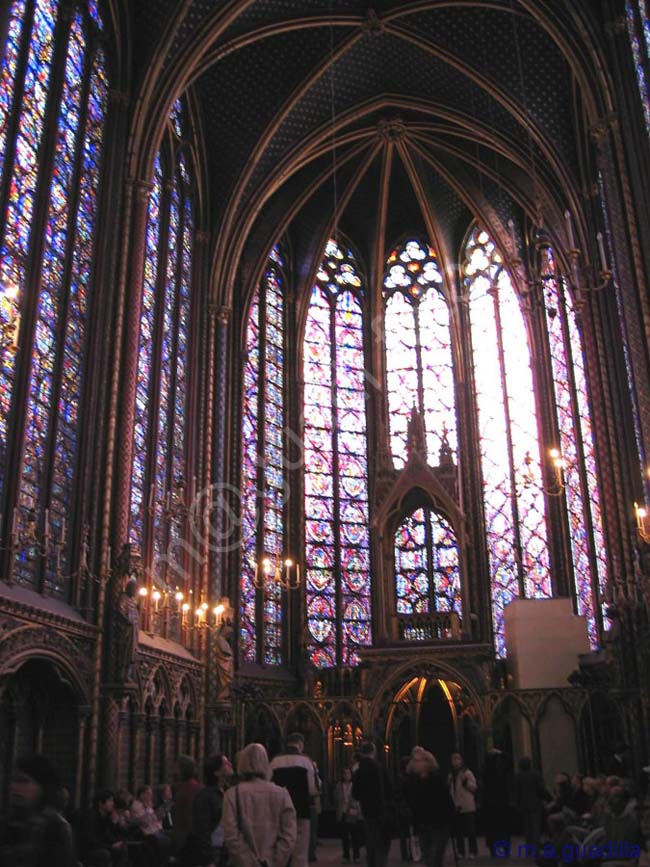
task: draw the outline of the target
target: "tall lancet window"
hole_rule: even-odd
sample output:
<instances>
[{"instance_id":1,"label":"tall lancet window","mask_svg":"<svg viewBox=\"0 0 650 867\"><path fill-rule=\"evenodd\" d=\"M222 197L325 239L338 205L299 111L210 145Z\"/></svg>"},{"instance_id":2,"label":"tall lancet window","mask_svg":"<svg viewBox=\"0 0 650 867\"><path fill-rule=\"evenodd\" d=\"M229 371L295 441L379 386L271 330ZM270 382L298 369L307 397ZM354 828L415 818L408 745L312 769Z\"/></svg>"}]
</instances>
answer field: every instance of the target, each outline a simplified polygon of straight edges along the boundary
<instances>
[{"instance_id":1,"label":"tall lancet window","mask_svg":"<svg viewBox=\"0 0 650 867\"><path fill-rule=\"evenodd\" d=\"M359 661L358 648L371 643L370 567L364 346L363 341L363 301L362 282L353 253L331 239L327 244L311 296L304 336L304 454L306 600L310 659L319 668L356 665Z\"/></svg>"},{"instance_id":2,"label":"tall lancet window","mask_svg":"<svg viewBox=\"0 0 650 867\"><path fill-rule=\"evenodd\" d=\"M416 407L424 419L429 464L437 464L443 433L446 428L449 447L456 451L456 420L449 308L442 290L443 281L434 249L415 240L410 240L392 252L388 259L384 282L385 316L384 320L391 447L395 466L400 469L406 462L407 425L412 406Z\"/></svg>"},{"instance_id":3,"label":"tall lancet window","mask_svg":"<svg viewBox=\"0 0 650 867\"><path fill-rule=\"evenodd\" d=\"M626 0L625 8L628 33L634 63L638 89L642 105L647 132L650 134L650 10L647 0Z\"/></svg>"},{"instance_id":4,"label":"tall lancet window","mask_svg":"<svg viewBox=\"0 0 650 867\"><path fill-rule=\"evenodd\" d=\"M478 415L485 521L491 579L495 639L498 652L504 654L503 608L516 596L547 597L552 596L545 510L540 463L540 446L530 349L522 310L500 253L487 233L477 226L472 231L466 246L463 273L469 304L474 380Z\"/></svg>"},{"instance_id":5,"label":"tall lancet window","mask_svg":"<svg viewBox=\"0 0 650 867\"><path fill-rule=\"evenodd\" d=\"M276 245L272 250L264 273L250 306L246 335L242 429L242 555L240 589L241 646L244 660L279 666L283 661L283 618L282 589L274 576L285 554L284 515L284 447L285 289L284 262Z\"/></svg>"},{"instance_id":6,"label":"tall lancet window","mask_svg":"<svg viewBox=\"0 0 650 867\"><path fill-rule=\"evenodd\" d=\"M88 319L92 298L93 270L103 134L107 102L106 59L101 44L102 23L96 4L80 0L72 5L54 0L15 0L0 11L0 32L5 34L0 72L0 481L4 483L9 472L20 472L18 502L4 501L15 528L34 530L33 539L50 539L49 556L42 557L43 542L20 544L14 568L16 580L63 594L62 575L70 574L70 520L74 507L72 494L79 450L79 423L83 410ZM18 364L29 370L19 394L15 389Z\"/></svg>"},{"instance_id":7,"label":"tall lancet window","mask_svg":"<svg viewBox=\"0 0 650 867\"><path fill-rule=\"evenodd\" d=\"M188 420L188 349L190 337L192 266L194 231L192 160L181 101L173 108L161 148L154 161L153 186L149 199L137 375L131 498L131 539L143 546L145 565L154 567L155 580L162 586L176 586L180 570L170 569L176 558L167 556L170 549L183 535L184 511L196 488L187 462Z\"/></svg>"},{"instance_id":8,"label":"tall lancet window","mask_svg":"<svg viewBox=\"0 0 650 867\"><path fill-rule=\"evenodd\" d=\"M431 614L438 612L455 612L460 617L462 613L458 545L455 533L448 520L427 506L419 508L405 518L397 529L394 548L395 559L396 607L398 615ZM421 625L408 625L402 637L407 640L423 640L437 637L431 630L431 626L423 620Z\"/></svg>"},{"instance_id":9,"label":"tall lancet window","mask_svg":"<svg viewBox=\"0 0 650 867\"><path fill-rule=\"evenodd\" d=\"M591 643L596 646L598 638L598 598L604 593L607 573L607 561L600 502L600 497L582 343L573 304L564 282L558 275L552 251L547 247L543 263L546 322L551 360L560 449L564 459L565 492L578 614L586 616Z\"/></svg>"}]
</instances>

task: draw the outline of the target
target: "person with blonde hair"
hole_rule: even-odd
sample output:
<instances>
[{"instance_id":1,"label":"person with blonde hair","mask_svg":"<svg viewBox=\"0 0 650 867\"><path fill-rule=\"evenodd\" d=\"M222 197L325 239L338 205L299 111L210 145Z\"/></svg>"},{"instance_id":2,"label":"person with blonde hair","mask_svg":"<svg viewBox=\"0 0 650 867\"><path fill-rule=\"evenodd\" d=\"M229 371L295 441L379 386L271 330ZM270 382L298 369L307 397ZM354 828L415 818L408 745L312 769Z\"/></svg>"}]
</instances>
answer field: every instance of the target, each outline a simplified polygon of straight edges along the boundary
<instances>
[{"instance_id":1,"label":"person with blonde hair","mask_svg":"<svg viewBox=\"0 0 650 867\"><path fill-rule=\"evenodd\" d=\"M428 867L441 867L449 838L454 814L454 807L450 794L439 769L438 763L434 755L420 746L415 746L412 751L406 769L405 796L412 812L414 827L418 835L423 860Z\"/></svg>"},{"instance_id":2,"label":"person with blonde hair","mask_svg":"<svg viewBox=\"0 0 650 867\"><path fill-rule=\"evenodd\" d=\"M258 743L250 743L236 756L236 765L240 783L225 792L223 804L223 816L224 838L231 864L235 867L285 867L293 851L297 837L296 813L288 790L269 781L269 762L265 747Z\"/></svg>"}]
</instances>

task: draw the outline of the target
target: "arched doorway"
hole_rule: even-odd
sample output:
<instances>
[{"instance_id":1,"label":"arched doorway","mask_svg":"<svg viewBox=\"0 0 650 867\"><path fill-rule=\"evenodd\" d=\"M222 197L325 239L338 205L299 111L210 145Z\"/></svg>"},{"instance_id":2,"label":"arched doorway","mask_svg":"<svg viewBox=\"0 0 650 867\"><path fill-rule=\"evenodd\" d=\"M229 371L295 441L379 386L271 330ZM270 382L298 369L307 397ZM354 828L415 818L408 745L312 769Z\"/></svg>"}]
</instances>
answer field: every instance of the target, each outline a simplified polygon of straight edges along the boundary
<instances>
[{"instance_id":1,"label":"arched doorway","mask_svg":"<svg viewBox=\"0 0 650 867\"><path fill-rule=\"evenodd\" d=\"M395 694L387 713L385 733L385 742L390 765L394 772L398 770L400 759L408 755L414 745L419 745L432 752L438 760L444 773L450 768L450 754L457 750L462 751L469 763L476 767L480 759L480 728L473 715L471 705L461 686L454 681L433 676L414 676L401 686Z\"/></svg>"},{"instance_id":2,"label":"arched doorway","mask_svg":"<svg viewBox=\"0 0 650 867\"><path fill-rule=\"evenodd\" d=\"M73 804L78 804L81 797L82 764L85 753L85 721L79 695L74 685L57 666L45 660L32 658L10 676L4 686L0 703L0 742L2 749L0 768L0 794L3 808L7 803L9 782L15 760L20 756L36 752L47 755L60 773L62 784L68 788Z\"/></svg>"}]
</instances>

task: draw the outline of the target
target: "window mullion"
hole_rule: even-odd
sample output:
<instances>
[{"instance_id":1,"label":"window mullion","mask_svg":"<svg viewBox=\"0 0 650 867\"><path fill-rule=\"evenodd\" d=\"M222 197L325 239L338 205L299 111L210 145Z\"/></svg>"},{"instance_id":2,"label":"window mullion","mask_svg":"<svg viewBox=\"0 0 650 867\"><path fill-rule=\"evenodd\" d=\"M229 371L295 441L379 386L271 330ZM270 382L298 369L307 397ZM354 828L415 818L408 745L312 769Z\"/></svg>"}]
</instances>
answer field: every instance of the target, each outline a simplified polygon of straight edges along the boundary
<instances>
[{"instance_id":1,"label":"window mullion","mask_svg":"<svg viewBox=\"0 0 650 867\"><path fill-rule=\"evenodd\" d=\"M492 296L494 305L498 356L506 426L506 436L508 452L508 463L510 474L510 493L512 510L515 547L515 553L518 571L519 596L525 598L525 578L523 570L519 516L514 459L514 453L508 389L507 384L502 325L499 302L498 287L495 279L491 277L491 287L489 291Z\"/></svg>"},{"instance_id":2,"label":"window mullion","mask_svg":"<svg viewBox=\"0 0 650 867\"><path fill-rule=\"evenodd\" d=\"M34 14L35 0L28 0L24 17L13 90L13 101L10 118L8 119L2 177L0 183L0 246L4 238L5 222L15 158L16 142L20 119L23 108L23 94L34 20ZM6 45L6 29L8 28L9 14L8 10L1 45Z\"/></svg>"},{"instance_id":3,"label":"window mullion","mask_svg":"<svg viewBox=\"0 0 650 867\"><path fill-rule=\"evenodd\" d=\"M256 563L260 563L262 580L262 586L256 590L255 619L255 630L257 638L256 662L263 664L264 656L265 633L264 626L264 599L266 583L266 575L263 568L263 561L265 557L265 529L266 501L264 453L265 440L264 433L264 421L265 381L266 367L265 363L266 323L266 281L260 280L258 312L258 399L257 422L257 480L258 502L257 548Z\"/></svg>"},{"instance_id":4,"label":"window mullion","mask_svg":"<svg viewBox=\"0 0 650 867\"><path fill-rule=\"evenodd\" d=\"M10 475L5 474L6 481L3 513L8 516L18 503L25 451L26 414L32 371L32 362L42 274L46 227L50 205L50 193L57 139L60 106L65 76L65 70L70 32L71 11L62 12L56 20L47 102L43 120L41 143L39 150L40 164L29 236L29 249L22 295L19 342L15 363L11 412L8 427L9 434L5 468L11 468ZM39 502L34 504L37 512L42 512L45 503L43 486L39 492ZM14 141L18 130L12 130L12 141ZM13 566L12 562L7 572L10 577ZM6 215L7 200L3 204Z\"/></svg>"},{"instance_id":5,"label":"window mullion","mask_svg":"<svg viewBox=\"0 0 650 867\"><path fill-rule=\"evenodd\" d=\"M593 516L590 506L591 498L586 471L586 461L582 431L582 420L577 395L574 365L573 348L569 331L568 316L564 283L560 277L557 282L559 299L561 307L561 326L566 355L568 380L571 398L571 410L573 421L573 435L577 458L577 467L582 495L582 508L588 545L594 617L600 634L602 634L603 625L601 608L598 602L600 595L598 564L594 546L594 537ZM570 520L565 492L564 497L567 519ZM577 585L574 581L576 598L574 602L577 606Z\"/></svg>"},{"instance_id":6,"label":"window mullion","mask_svg":"<svg viewBox=\"0 0 650 867\"><path fill-rule=\"evenodd\" d=\"M48 422L48 440L44 458L45 471L43 482L43 495L45 502L50 503L56 443L58 428L59 407L70 302L70 290L72 274L73 253L76 241L76 231L80 191L80 178L83 159L83 146L86 130L87 112L92 64L92 57L86 43L84 63L84 79L80 95L80 106L74 154L75 169L70 186L72 195L68 205L68 211L66 223L66 239L65 262L60 290L59 309L59 318L55 340L55 358L53 366L53 380ZM43 573L40 577L40 583L46 581L47 575Z\"/></svg>"},{"instance_id":7,"label":"window mullion","mask_svg":"<svg viewBox=\"0 0 650 867\"><path fill-rule=\"evenodd\" d=\"M433 541L431 527L431 509L427 506L423 508L425 528L425 541L427 561L426 568L429 591L430 616L434 616L437 611L437 599L435 591L434 556L433 558Z\"/></svg>"},{"instance_id":8,"label":"window mullion","mask_svg":"<svg viewBox=\"0 0 650 867\"><path fill-rule=\"evenodd\" d=\"M151 566L153 562L154 542L156 519L159 511L155 506L158 497L162 497L162 491L155 490L156 479L155 460L157 452L158 418L160 403L160 381L162 361L162 343L164 324L165 281L166 281L169 240L169 220L172 190L168 181L163 181L162 185L159 218L159 225L155 292L156 296L155 303L149 386L149 412L147 421L148 427L146 439L147 459L143 495L153 487L156 494L154 501L154 514L144 513L143 527L144 545L144 566Z\"/></svg>"},{"instance_id":9,"label":"window mullion","mask_svg":"<svg viewBox=\"0 0 650 867\"><path fill-rule=\"evenodd\" d=\"M340 540L341 527L340 512L340 498L338 422L337 357L336 322L336 311L338 300L338 295L334 295L329 290L328 297L330 308L331 379L332 435L332 454L334 517L334 543L335 565L334 571L336 588L336 629L337 663L342 665L343 653L343 636L342 619L343 615L342 598L342 564Z\"/></svg>"}]
</instances>

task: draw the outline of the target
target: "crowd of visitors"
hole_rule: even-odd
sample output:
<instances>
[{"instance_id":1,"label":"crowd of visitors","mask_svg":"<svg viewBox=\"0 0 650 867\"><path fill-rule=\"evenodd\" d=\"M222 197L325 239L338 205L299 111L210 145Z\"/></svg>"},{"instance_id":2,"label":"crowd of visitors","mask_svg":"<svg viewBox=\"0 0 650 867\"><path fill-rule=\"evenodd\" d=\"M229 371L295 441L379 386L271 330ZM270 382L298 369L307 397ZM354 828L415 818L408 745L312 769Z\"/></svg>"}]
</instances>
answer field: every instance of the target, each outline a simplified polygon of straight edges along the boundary
<instances>
[{"instance_id":1,"label":"crowd of visitors","mask_svg":"<svg viewBox=\"0 0 650 867\"><path fill-rule=\"evenodd\" d=\"M178 758L174 781L156 788L143 784L136 792L99 790L88 811L71 811L68 794L48 758L36 754L17 761L10 786L10 809L0 829L0 867L278 867L305 867L316 858L314 828L322 785L316 764L305 754L302 734L291 734L285 752L269 761L264 745L251 743L237 755L235 770L225 754L211 756L205 761L203 785L193 760L185 755ZM392 838L399 835L402 862L421 861L428 867L441 867L446 854L457 861L477 857L477 812L485 835L488 855L498 859L510 855L535 861L539 867L556 867L562 860L579 861L590 867L631 867L645 847L640 822L644 791L633 782L623 748L614 753L610 774L591 777L558 773L550 792L529 758L521 758L513 776L505 755L498 750L489 751L480 776L467 766L460 752L451 754L446 775L433 754L419 745L401 763L397 780L392 780L371 741L364 741L332 791L344 862L359 863L363 847L368 867L386 867ZM523 833L523 842L511 850L510 833Z\"/></svg>"}]
</instances>

